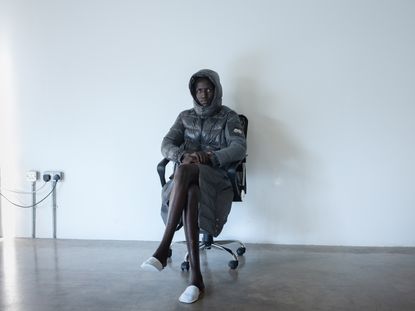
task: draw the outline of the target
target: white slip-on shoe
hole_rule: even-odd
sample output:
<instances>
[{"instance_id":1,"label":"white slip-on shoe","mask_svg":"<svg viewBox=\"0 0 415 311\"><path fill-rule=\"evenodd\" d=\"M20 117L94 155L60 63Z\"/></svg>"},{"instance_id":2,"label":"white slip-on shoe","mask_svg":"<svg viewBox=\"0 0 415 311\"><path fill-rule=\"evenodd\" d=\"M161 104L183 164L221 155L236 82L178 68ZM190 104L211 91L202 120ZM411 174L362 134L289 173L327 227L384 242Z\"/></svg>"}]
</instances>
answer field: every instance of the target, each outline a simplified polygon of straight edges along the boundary
<instances>
[{"instance_id":1,"label":"white slip-on shoe","mask_svg":"<svg viewBox=\"0 0 415 311\"><path fill-rule=\"evenodd\" d=\"M150 257L150 258L143 262L141 266L142 269L146 271L160 271L164 268L160 261L156 258L154 257Z\"/></svg>"},{"instance_id":2,"label":"white slip-on shoe","mask_svg":"<svg viewBox=\"0 0 415 311\"><path fill-rule=\"evenodd\" d=\"M194 285L189 285L181 295L179 298L179 301L183 303L187 303L189 304L197 301L198 300L201 293L201 292L198 287Z\"/></svg>"}]
</instances>

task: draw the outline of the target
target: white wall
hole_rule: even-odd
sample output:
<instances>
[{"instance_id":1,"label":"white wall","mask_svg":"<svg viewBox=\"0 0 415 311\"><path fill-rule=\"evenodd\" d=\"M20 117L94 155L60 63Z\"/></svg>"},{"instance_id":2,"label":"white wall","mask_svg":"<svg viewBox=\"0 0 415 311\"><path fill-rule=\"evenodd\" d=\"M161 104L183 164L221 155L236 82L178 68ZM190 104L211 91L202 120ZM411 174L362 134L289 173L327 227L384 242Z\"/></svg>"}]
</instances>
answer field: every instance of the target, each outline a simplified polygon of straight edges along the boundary
<instances>
[{"instance_id":1,"label":"white wall","mask_svg":"<svg viewBox=\"0 0 415 311\"><path fill-rule=\"evenodd\" d=\"M244 203L235 205L222 237L237 237L245 241L294 244L385 245L415 246L415 164L414 123L415 107L415 1L205 1L57 1L53 0L31 1L1 0L0 4L1 80L1 174L3 186L29 189L23 177L27 169L61 169L67 176L58 189L58 236L62 238L159 240L164 226L159 216L160 192L155 166L160 159L160 141L179 112L191 106L187 85L190 75L200 68L212 68L220 73L224 89L224 103L249 117L250 123L248 139L248 194ZM3 200L3 224L13 236L30 236L31 211L14 208ZM42 237L51 237L51 204L48 200L38 210L38 234Z\"/></svg>"}]
</instances>

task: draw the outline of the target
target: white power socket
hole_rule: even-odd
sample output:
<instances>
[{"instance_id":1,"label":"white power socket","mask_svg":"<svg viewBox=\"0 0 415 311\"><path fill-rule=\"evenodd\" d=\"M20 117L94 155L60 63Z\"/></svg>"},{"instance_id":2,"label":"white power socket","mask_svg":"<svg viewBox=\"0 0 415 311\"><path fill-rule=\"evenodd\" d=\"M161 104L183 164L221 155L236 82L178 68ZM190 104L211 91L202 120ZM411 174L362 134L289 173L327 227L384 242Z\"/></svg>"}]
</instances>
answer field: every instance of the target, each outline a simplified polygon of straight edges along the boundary
<instances>
[{"instance_id":1,"label":"white power socket","mask_svg":"<svg viewBox=\"0 0 415 311\"><path fill-rule=\"evenodd\" d=\"M30 182L36 182L39 178L39 172L34 170L31 170L26 172L26 180Z\"/></svg>"},{"instance_id":2,"label":"white power socket","mask_svg":"<svg viewBox=\"0 0 415 311\"><path fill-rule=\"evenodd\" d=\"M43 176L48 175L50 175L52 181L53 179L54 181L54 176L58 175L59 176L59 180L60 182L63 181L64 177L64 173L61 171L45 171L43 174Z\"/></svg>"}]
</instances>

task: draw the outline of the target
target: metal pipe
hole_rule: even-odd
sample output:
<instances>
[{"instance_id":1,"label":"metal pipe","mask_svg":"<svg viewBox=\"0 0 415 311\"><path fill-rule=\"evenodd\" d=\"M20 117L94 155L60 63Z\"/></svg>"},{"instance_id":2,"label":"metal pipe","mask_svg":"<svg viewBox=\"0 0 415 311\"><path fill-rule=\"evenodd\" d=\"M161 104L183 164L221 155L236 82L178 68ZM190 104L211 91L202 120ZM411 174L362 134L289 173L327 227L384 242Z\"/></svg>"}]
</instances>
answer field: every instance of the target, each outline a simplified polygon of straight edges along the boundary
<instances>
[{"instance_id":1,"label":"metal pipe","mask_svg":"<svg viewBox=\"0 0 415 311\"><path fill-rule=\"evenodd\" d=\"M36 205L35 207L36 201L36 181L35 181L33 182L32 183L32 221L32 238L36 238Z\"/></svg>"},{"instance_id":2,"label":"metal pipe","mask_svg":"<svg viewBox=\"0 0 415 311\"><path fill-rule=\"evenodd\" d=\"M53 210L53 238L56 239L57 237L57 212L56 195L56 185L57 181L53 180L52 184L53 190L52 194Z\"/></svg>"}]
</instances>

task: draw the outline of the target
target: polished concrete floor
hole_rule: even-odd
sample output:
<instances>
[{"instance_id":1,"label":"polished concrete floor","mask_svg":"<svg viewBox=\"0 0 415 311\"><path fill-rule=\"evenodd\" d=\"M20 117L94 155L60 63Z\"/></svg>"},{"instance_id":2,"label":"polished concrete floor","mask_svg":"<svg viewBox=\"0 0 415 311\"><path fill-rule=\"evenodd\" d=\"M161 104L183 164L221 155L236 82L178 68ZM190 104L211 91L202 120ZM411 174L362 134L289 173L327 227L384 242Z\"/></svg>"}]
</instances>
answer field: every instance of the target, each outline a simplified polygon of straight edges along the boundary
<instances>
[{"instance_id":1,"label":"polished concrete floor","mask_svg":"<svg viewBox=\"0 0 415 311\"><path fill-rule=\"evenodd\" d=\"M180 304L177 299L187 284L188 273L179 270L185 250L184 245L174 245L171 263L161 272L146 272L139 268L140 263L148 257L156 246L156 242L102 241L31 239L0 240L1 248L0 294L0 311L59 311L70 310L89 311L158 310L378 310L415 311L415 248L362 248L285 246L248 244L245 256L241 258L240 267L232 271L227 267L228 255L213 249L202 253L201 262L207 290L201 300L191 305Z\"/></svg>"}]
</instances>

